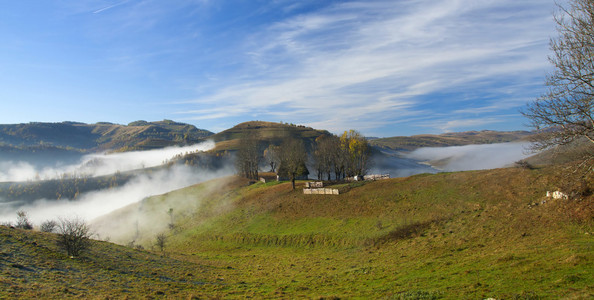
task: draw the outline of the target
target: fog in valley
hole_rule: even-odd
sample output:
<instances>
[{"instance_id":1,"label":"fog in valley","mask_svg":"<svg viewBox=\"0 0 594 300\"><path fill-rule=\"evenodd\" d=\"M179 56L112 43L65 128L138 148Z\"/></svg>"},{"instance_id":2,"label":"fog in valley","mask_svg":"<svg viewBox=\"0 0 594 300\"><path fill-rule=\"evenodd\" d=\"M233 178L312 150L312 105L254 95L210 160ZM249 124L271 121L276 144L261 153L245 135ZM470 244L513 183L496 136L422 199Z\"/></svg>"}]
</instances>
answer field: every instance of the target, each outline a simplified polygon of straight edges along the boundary
<instances>
[{"instance_id":1,"label":"fog in valley","mask_svg":"<svg viewBox=\"0 0 594 300\"><path fill-rule=\"evenodd\" d=\"M210 141L196 145L181 147L171 147L158 150L142 151L108 154L91 154L83 156L78 163L59 165L52 167L38 167L28 162L1 162L0 182L34 181L39 179L88 178L142 169L134 173L123 185L86 192L73 199L41 199L25 201L21 199L0 199L0 221L15 221L17 209L26 211L31 221L36 225L46 220L64 216L76 215L90 221L153 195L158 195L205 181L235 174L233 159L229 159L222 168L215 170L180 164L173 164L167 167L150 168L160 166L181 154L205 151L214 148L214 142ZM442 171L457 171L487 169L509 166L515 162L528 156L525 143L503 143L497 144L474 145L432 148L420 148L409 152L381 149L379 154L373 157L373 167L369 173L389 174L393 177L401 177L424 173L436 173ZM136 218L125 222L139 222ZM162 212L162 217L168 216Z\"/></svg>"},{"instance_id":2,"label":"fog in valley","mask_svg":"<svg viewBox=\"0 0 594 300\"><path fill-rule=\"evenodd\" d=\"M64 216L79 216L85 219L90 220L150 196L164 193L208 180L233 174L234 170L232 163L217 170L205 170L198 167L174 164L170 166L139 172L122 186L88 192L78 196L76 200L68 199L40 199L33 201L21 201L17 199L0 199L0 221L15 221L17 209L26 211L31 221L36 225L46 220ZM190 152L205 151L214 148L214 142L206 142L200 144L183 147L172 147L156 150L130 152L110 154L92 154L84 156L78 164L68 165L39 169L27 162L5 162L0 172L0 181L33 181L37 178L52 179L75 176L90 177L106 175L134 170L159 166L170 160L177 155Z\"/></svg>"},{"instance_id":3,"label":"fog in valley","mask_svg":"<svg viewBox=\"0 0 594 300\"><path fill-rule=\"evenodd\" d=\"M214 148L215 143L212 141L207 141L202 143L183 147L169 147L161 149L142 151L135 151L109 154L105 153L97 153L85 155L76 163L72 164L68 164L61 161L38 163L33 163L29 161L0 161L0 182L15 182L33 180L42 180L57 179L65 177L93 177L112 174L117 172L121 172L158 166L163 164L177 155L191 152L206 151ZM48 168L47 165L53 165Z\"/></svg>"},{"instance_id":4,"label":"fog in valley","mask_svg":"<svg viewBox=\"0 0 594 300\"><path fill-rule=\"evenodd\" d=\"M456 171L478 170L499 168L509 166L515 162L531 155L527 150L529 143L499 143L495 144L472 145L445 147L433 147L419 148L409 153L403 154L405 158L412 159L429 165L437 170L449 172Z\"/></svg>"},{"instance_id":5,"label":"fog in valley","mask_svg":"<svg viewBox=\"0 0 594 300\"><path fill-rule=\"evenodd\" d=\"M424 173L436 173L442 171L448 172L457 171L477 170L498 168L510 166L515 162L531 155L527 150L529 143L498 143L496 144L488 144L442 147L429 147L419 148L409 152L404 152L387 149L381 149L381 154L374 158L371 173L380 173L389 174L393 177L401 177Z\"/></svg>"}]
</instances>

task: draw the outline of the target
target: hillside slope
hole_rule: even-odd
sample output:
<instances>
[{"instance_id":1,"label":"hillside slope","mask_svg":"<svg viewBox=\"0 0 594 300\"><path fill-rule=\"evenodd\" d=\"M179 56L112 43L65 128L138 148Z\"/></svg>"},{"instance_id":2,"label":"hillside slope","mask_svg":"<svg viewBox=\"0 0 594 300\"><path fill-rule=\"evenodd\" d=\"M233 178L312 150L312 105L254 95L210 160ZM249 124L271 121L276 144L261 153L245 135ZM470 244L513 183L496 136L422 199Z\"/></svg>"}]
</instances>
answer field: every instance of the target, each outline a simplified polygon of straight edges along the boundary
<instances>
[{"instance_id":1,"label":"hillside slope","mask_svg":"<svg viewBox=\"0 0 594 300\"><path fill-rule=\"evenodd\" d=\"M555 189L559 179L551 175L555 170L549 168L537 170L508 169L423 175L352 185L347 193L339 195L303 195L300 190L292 191L288 183L259 183L249 186L244 180L230 178L225 184L215 181L150 198L105 217L101 222L128 220L132 225L118 227L125 244L135 237L135 242L148 246L156 231L168 232L170 243L169 250L195 263L206 263L220 267L219 276L224 279L225 287L211 293L225 298L262 297L338 297L343 298L414 297L459 299L464 298L557 298L586 299L594 296L594 231L594 200L591 195L579 200L552 200L544 197L546 191ZM139 215L162 225L156 230L152 225L144 227ZM167 214L168 208L172 208L172 215Z\"/></svg>"},{"instance_id":2,"label":"hillside slope","mask_svg":"<svg viewBox=\"0 0 594 300\"><path fill-rule=\"evenodd\" d=\"M203 294L199 292L203 286L212 285L216 288L220 283L216 281L216 268L206 265L200 265L184 260L165 257L155 253L137 250L105 242L93 241L91 249L81 257L72 259L56 246L56 235L16 229L0 226L0 299L93 299L166 297L188 299ZM215 278L215 282L209 282L210 278Z\"/></svg>"},{"instance_id":3,"label":"hillside slope","mask_svg":"<svg viewBox=\"0 0 594 300\"><path fill-rule=\"evenodd\" d=\"M74 151L121 150L144 150L188 143L195 143L211 135L209 131L199 129L192 125L174 122L169 120L154 122L138 121L125 125L106 123L89 124L74 122L49 123L7 124L0 124L0 144L4 152L18 154L18 152L26 152L30 149L64 149Z\"/></svg>"},{"instance_id":4,"label":"hillside slope","mask_svg":"<svg viewBox=\"0 0 594 300\"><path fill-rule=\"evenodd\" d=\"M299 125L280 123L257 121L251 121L238 124L231 128L216 134L211 137L216 143L215 151L232 151L237 149L241 138L249 134L253 135L260 143L264 147L272 143L277 145L281 143L284 138L291 137L303 140L309 149L317 137L324 134L329 135L330 133L325 130L319 130Z\"/></svg>"}]
</instances>

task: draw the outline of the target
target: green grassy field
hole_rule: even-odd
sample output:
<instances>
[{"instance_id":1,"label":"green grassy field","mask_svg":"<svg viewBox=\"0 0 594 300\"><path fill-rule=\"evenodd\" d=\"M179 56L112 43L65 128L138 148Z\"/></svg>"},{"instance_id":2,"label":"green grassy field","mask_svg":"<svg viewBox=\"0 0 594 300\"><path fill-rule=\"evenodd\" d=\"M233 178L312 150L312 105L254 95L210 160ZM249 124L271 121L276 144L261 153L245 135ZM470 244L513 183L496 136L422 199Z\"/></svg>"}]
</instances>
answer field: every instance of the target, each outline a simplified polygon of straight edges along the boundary
<instances>
[{"instance_id":1,"label":"green grassy field","mask_svg":"<svg viewBox=\"0 0 594 300\"><path fill-rule=\"evenodd\" d=\"M300 189L293 191L289 183L250 184L239 178L212 181L145 200L122 209L96 224L120 224L118 236L111 236L111 240L124 244L132 240L150 250L142 251L100 242L82 259L70 259L53 250L52 235L2 228L2 265L0 297L39 295L52 298L96 296L186 298L283 298L480 299L492 297L498 299L591 299L594 295L594 206L592 196L581 200L550 200L543 196L559 182L551 168L533 170L519 169L504 169L424 175L373 182L353 187L342 195L304 195ZM153 247L155 234L165 232L168 236L164 258ZM46 252L34 252L42 244ZM172 219L174 226L170 229L167 225ZM173 216L166 214L172 208ZM81 279L88 273L89 279Z\"/></svg>"}]
</instances>

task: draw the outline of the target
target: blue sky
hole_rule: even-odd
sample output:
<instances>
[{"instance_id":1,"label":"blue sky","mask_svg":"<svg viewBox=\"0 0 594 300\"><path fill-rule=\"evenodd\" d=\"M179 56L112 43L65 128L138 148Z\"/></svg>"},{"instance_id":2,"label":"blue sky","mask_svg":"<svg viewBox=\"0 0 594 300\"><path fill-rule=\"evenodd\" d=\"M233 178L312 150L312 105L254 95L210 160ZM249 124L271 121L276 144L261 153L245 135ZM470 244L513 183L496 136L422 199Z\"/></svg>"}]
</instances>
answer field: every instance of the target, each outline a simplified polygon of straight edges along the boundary
<instances>
[{"instance_id":1,"label":"blue sky","mask_svg":"<svg viewBox=\"0 0 594 300\"><path fill-rule=\"evenodd\" d=\"M245 121L260 120L301 124L338 133L348 129L356 129L369 136L389 136L474 130L524 130L527 122L518 111L542 93L546 72L550 71L548 40L556 35L552 15L556 8L553 0L367 0L363 1L219 0L132 0L126 1L52 0L3 1L0 13L0 123L79 121L90 123L102 121L126 124L132 121L172 119L217 132Z\"/></svg>"}]
</instances>

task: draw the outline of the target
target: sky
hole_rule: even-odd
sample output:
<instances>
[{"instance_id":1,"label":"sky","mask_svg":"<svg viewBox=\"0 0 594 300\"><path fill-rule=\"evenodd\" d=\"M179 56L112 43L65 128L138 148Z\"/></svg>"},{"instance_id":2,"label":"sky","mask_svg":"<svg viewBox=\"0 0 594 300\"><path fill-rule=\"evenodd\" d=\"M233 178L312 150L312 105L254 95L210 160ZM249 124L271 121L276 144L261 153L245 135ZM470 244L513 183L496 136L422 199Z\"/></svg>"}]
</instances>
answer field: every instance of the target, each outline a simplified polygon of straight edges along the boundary
<instances>
[{"instance_id":1,"label":"sky","mask_svg":"<svg viewBox=\"0 0 594 300\"><path fill-rule=\"evenodd\" d=\"M475 130L529 130L519 110L544 92L544 76L552 70L548 59L550 38L556 35L553 13L557 10L554 0L373 0L357 1L289 0L126 0L99 1L95 0L28 0L24 1L4 1L0 10L0 124L67 121L128 123L137 120L152 121L170 119L218 132L245 121L256 120L300 124L337 133L353 128L366 135L379 137Z\"/></svg>"}]
</instances>

